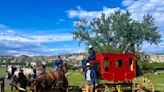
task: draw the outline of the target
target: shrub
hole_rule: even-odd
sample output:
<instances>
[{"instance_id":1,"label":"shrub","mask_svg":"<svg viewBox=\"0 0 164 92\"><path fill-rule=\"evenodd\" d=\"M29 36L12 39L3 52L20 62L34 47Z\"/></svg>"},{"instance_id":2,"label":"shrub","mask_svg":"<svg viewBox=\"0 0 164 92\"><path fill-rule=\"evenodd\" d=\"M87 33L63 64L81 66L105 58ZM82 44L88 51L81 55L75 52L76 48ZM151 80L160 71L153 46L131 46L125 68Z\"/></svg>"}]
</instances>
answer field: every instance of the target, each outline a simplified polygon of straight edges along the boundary
<instances>
[{"instance_id":1,"label":"shrub","mask_svg":"<svg viewBox=\"0 0 164 92\"><path fill-rule=\"evenodd\" d=\"M53 66L53 62L47 62L46 65L48 67L52 67Z\"/></svg>"},{"instance_id":2,"label":"shrub","mask_svg":"<svg viewBox=\"0 0 164 92\"><path fill-rule=\"evenodd\" d=\"M71 64L67 64L68 69L71 70L73 69L73 65Z\"/></svg>"},{"instance_id":3,"label":"shrub","mask_svg":"<svg viewBox=\"0 0 164 92\"><path fill-rule=\"evenodd\" d=\"M108 52L113 53L122 52L124 50L121 48L114 48L111 46L103 46L95 48L96 52L100 53L104 52L102 53L110 53Z\"/></svg>"},{"instance_id":4,"label":"shrub","mask_svg":"<svg viewBox=\"0 0 164 92\"><path fill-rule=\"evenodd\" d=\"M151 72L155 72L153 71L157 68L164 68L164 63L160 62L162 63L154 62L150 63L152 62L142 62L141 65L140 65L142 70L144 71Z\"/></svg>"}]
</instances>

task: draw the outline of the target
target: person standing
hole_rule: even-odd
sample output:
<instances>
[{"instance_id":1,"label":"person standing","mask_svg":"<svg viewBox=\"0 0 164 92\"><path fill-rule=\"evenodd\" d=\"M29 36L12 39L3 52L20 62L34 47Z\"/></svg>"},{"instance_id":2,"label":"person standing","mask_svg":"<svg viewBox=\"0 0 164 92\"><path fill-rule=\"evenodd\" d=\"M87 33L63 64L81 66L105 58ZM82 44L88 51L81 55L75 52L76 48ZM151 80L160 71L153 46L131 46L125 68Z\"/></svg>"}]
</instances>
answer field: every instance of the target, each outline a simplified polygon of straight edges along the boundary
<instances>
[{"instance_id":1,"label":"person standing","mask_svg":"<svg viewBox=\"0 0 164 92\"><path fill-rule=\"evenodd\" d=\"M95 70L91 68L90 63L88 63L86 64L85 75L86 88L86 92L94 92L93 88L94 90L94 86L98 86L98 81L97 76Z\"/></svg>"}]
</instances>

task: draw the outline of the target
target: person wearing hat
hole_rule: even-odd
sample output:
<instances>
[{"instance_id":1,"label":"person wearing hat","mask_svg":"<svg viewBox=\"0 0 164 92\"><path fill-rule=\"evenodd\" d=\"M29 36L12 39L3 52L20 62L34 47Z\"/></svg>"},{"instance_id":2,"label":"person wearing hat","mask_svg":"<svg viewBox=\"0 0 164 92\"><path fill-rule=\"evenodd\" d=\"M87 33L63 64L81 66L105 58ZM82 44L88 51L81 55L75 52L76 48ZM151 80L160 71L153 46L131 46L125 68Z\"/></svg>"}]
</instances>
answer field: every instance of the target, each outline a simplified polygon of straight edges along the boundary
<instances>
[{"instance_id":1,"label":"person wearing hat","mask_svg":"<svg viewBox=\"0 0 164 92\"><path fill-rule=\"evenodd\" d=\"M63 62L63 61L59 55L57 58L57 60L54 60L53 66L56 71L58 71L61 66L62 66Z\"/></svg>"},{"instance_id":2,"label":"person wearing hat","mask_svg":"<svg viewBox=\"0 0 164 92\"><path fill-rule=\"evenodd\" d=\"M86 88L86 92L94 92L93 88L94 90L94 86L98 86L98 82L97 77L95 70L91 68L90 63L87 63L86 65L85 74Z\"/></svg>"},{"instance_id":3,"label":"person wearing hat","mask_svg":"<svg viewBox=\"0 0 164 92\"><path fill-rule=\"evenodd\" d=\"M89 45L88 55L89 54L88 60L95 60L95 56L96 52L93 48L92 45Z\"/></svg>"}]
</instances>

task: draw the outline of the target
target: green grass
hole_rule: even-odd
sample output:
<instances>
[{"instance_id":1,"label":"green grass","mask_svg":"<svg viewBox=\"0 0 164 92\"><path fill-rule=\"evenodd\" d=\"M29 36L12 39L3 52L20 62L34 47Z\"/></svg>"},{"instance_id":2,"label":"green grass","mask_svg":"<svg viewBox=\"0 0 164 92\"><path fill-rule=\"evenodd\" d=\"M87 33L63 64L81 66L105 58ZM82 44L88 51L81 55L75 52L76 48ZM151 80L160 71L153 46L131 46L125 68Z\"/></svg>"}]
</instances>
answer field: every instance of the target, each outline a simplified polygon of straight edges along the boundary
<instances>
[{"instance_id":1,"label":"green grass","mask_svg":"<svg viewBox=\"0 0 164 92\"><path fill-rule=\"evenodd\" d=\"M6 73L6 68L4 67L5 68L0 67L0 76L4 76Z\"/></svg>"},{"instance_id":2,"label":"green grass","mask_svg":"<svg viewBox=\"0 0 164 92\"><path fill-rule=\"evenodd\" d=\"M68 74L67 79L68 77L69 85L72 86L79 86L81 82L82 84L83 80L84 82L83 75L81 75L79 71L69 71ZM147 74L144 75L150 77L154 80L155 86L155 90L157 90L161 92L164 92L164 73L159 74L159 75L151 73ZM2 75L6 75L5 74L6 69L4 68L0 68L0 73L1 77ZM5 92L10 92L10 86L5 86Z\"/></svg>"},{"instance_id":3,"label":"green grass","mask_svg":"<svg viewBox=\"0 0 164 92\"><path fill-rule=\"evenodd\" d=\"M71 85L71 86L79 86L84 80L83 76L78 71L70 71L68 74L70 74L69 76L67 76L69 82L69 85ZM70 73L71 73L71 74Z\"/></svg>"},{"instance_id":4,"label":"green grass","mask_svg":"<svg viewBox=\"0 0 164 92\"><path fill-rule=\"evenodd\" d=\"M164 73L158 74L160 75L150 73L149 74L145 74L145 76L147 76L153 79L153 80L155 84L155 89L161 91L163 91L164 92Z\"/></svg>"},{"instance_id":5,"label":"green grass","mask_svg":"<svg viewBox=\"0 0 164 92\"><path fill-rule=\"evenodd\" d=\"M6 68L4 68L0 67L0 76L5 76L6 72ZM10 92L9 86L5 86L5 92Z\"/></svg>"}]
</instances>

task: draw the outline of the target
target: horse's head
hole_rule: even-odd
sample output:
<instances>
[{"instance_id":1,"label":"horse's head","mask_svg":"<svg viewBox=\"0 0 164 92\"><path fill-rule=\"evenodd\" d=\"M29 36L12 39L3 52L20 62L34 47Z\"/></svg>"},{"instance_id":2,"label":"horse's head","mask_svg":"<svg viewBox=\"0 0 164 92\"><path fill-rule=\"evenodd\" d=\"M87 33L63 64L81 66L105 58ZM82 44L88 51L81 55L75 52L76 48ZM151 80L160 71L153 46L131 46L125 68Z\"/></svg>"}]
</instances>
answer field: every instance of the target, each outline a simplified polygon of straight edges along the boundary
<instances>
[{"instance_id":1,"label":"horse's head","mask_svg":"<svg viewBox=\"0 0 164 92\"><path fill-rule=\"evenodd\" d=\"M55 79L55 81L59 84L55 85L58 86L60 88L64 88L68 87L68 81L65 76L65 74L64 76L61 72L57 71L53 70L55 69L50 69L50 72Z\"/></svg>"},{"instance_id":2,"label":"horse's head","mask_svg":"<svg viewBox=\"0 0 164 92\"><path fill-rule=\"evenodd\" d=\"M65 73L63 74L67 73L67 68L68 68L66 63L63 63L60 68L59 70L63 72L61 73Z\"/></svg>"},{"instance_id":3,"label":"horse's head","mask_svg":"<svg viewBox=\"0 0 164 92\"><path fill-rule=\"evenodd\" d=\"M6 73L6 77L7 79L11 79L14 74L14 72L15 72L17 68L12 66L13 65L9 65L7 68Z\"/></svg>"},{"instance_id":4,"label":"horse's head","mask_svg":"<svg viewBox=\"0 0 164 92\"><path fill-rule=\"evenodd\" d=\"M12 78L11 77L12 66L10 64L7 68L6 73L6 78L8 79Z\"/></svg>"}]
</instances>

